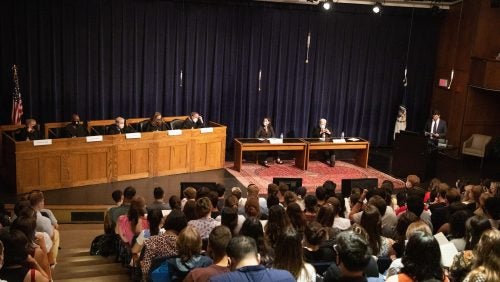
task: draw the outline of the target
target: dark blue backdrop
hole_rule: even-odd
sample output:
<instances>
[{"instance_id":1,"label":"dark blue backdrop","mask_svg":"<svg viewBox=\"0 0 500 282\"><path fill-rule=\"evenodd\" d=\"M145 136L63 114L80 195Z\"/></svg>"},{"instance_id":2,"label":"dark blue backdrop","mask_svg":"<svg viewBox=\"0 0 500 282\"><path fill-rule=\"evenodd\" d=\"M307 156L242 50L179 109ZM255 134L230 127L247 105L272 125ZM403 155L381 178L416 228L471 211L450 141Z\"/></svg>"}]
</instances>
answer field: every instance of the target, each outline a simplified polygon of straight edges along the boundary
<instances>
[{"instance_id":1,"label":"dark blue backdrop","mask_svg":"<svg viewBox=\"0 0 500 282\"><path fill-rule=\"evenodd\" d=\"M120 115L127 117L145 117L158 110L165 115L182 115L196 109L207 118L228 125L228 143L234 137L252 136L264 115L273 117L276 131L292 136L305 136L320 117L326 117L339 136L342 129L349 135L367 137L375 146L390 144L398 106L403 98L404 89L402 84L411 14L412 9L386 8L382 16L372 14L369 6L337 5L335 11L325 12L318 7L305 5L280 5L246 1L184 1L122 0L6 0L0 2L0 55L1 123L9 123L12 87L11 68L14 63L19 65L25 117L33 117L42 122L67 121L72 112L79 112L82 119L108 119ZM415 14L409 59L407 98L409 129L421 129L428 114L440 17L432 16L430 10L418 9ZM308 30L312 33L309 63L305 64ZM262 70L262 91L258 91L258 70ZM183 73L182 86L180 77L181 69Z\"/></svg>"}]
</instances>

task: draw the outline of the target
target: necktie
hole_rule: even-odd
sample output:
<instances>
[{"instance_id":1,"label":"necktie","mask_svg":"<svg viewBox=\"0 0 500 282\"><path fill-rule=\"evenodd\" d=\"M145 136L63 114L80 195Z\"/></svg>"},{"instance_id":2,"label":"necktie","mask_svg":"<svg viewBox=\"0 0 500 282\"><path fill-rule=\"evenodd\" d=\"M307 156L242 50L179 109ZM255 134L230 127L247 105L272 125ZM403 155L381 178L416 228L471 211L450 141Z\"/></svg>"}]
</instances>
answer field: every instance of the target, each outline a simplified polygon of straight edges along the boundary
<instances>
[{"instance_id":1,"label":"necktie","mask_svg":"<svg viewBox=\"0 0 500 282\"><path fill-rule=\"evenodd\" d=\"M431 132L435 134L437 131L437 121L434 121L433 132Z\"/></svg>"}]
</instances>

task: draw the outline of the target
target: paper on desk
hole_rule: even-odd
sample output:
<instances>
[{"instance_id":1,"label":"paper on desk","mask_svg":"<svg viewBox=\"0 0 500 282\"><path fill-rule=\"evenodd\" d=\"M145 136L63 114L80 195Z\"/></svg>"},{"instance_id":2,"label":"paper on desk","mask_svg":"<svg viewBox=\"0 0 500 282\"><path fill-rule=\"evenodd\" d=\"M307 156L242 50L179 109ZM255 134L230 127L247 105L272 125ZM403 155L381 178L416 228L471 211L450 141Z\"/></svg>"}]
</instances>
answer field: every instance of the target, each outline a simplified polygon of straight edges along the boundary
<instances>
[{"instance_id":1,"label":"paper on desk","mask_svg":"<svg viewBox=\"0 0 500 282\"><path fill-rule=\"evenodd\" d=\"M346 143L346 140L343 138L339 139L333 139L332 142L335 143Z\"/></svg>"},{"instance_id":2,"label":"paper on desk","mask_svg":"<svg viewBox=\"0 0 500 282\"><path fill-rule=\"evenodd\" d=\"M272 144L281 144L283 143L283 139L277 138L270 138L268 139L271 145Z\"/></svg>"}]
</instances>

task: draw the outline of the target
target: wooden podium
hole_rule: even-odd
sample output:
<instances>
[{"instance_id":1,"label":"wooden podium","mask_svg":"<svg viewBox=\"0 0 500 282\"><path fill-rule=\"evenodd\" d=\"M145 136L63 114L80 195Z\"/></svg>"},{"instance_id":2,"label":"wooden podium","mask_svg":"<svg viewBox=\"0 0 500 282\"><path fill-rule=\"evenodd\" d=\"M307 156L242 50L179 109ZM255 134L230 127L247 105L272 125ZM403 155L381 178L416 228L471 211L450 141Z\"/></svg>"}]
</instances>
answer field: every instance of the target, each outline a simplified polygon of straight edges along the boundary
<instances>
[{"instance_id":1,"label":"wooden podium","mask_svg":"<svg viewBox=\"0 0 500 282\"><path fill-rule=\"evenodd\" d=\"M414 174L420 177L422 181L430 178L434 176L435 166L435 161L437 150L433 150L433 146L429 142L429 138L413 132L403 132L401 133L397 133L395 139L392 164L392 174L398 177L404 178L411 174Z\"/></svg>"}]
</instances>

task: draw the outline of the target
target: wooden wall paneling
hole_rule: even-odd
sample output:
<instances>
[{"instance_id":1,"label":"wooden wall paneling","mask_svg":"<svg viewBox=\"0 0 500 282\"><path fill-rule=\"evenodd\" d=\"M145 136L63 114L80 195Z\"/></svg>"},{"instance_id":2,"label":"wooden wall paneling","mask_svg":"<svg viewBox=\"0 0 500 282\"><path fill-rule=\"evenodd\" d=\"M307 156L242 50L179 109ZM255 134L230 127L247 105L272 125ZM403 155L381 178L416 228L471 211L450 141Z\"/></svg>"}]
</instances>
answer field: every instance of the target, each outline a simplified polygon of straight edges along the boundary
<instances>
[{"instance_id":1,"label":"wooden wall paneling","mask_svg":"<svg viewBox=\"0 0 500 282\"><path fill-rule=\"evenodd\" d=\"M483 58L488 58L493 59L500 51L500 8L492 8L489 0L476 1L481 5L478 17L477 30L474 40L474 44L471 52L472 56Z\"/></svg>"},{"instance_id":2,"label":"wooden wall paneling","mask_svg":"<svg viewBox=\"0 0 500 282\"><path fill-rule=\"evenodd\" d=\"M131 179L142 178L153 176L152 166L150 162L150 147L153 141L154 133L150 132L142 133L140 139L127 139L122 135L117 136L114 141L117 148L117 173L116 180L118 181Z\"/></svg>"},{"instance_id":3,"label":"wooden wall paneling","mask_svg":"<svg viewBox=\"0 0 500 282\"><path fill-rule=\"evenodd\" d=\"M32 155L31 157L19 159L16 163L17 168L18 166L17 175L17 186L21 188L20 191L18 189L18 193L26 193L40 186L40 178L39 159L39 155Z\"/></svg>"},{"instance_id":4,"label":"wooden wall paneling","mask_svg":"<svg viewBox=\"0 0 500 282\"><path fill-rule=\"evenodd\" d=\"M39 185L42 187L48 187L53 189L60 188L60 184L62 179L61 169L62 167L61 154L59 153L52 152L40 154L39 160L40 168L40 178Z\"/></svg>"},{"instance_id":5,"label":"wooden wall paneling","mask_svg":"<svg viewBox=\"0 0 500 282\"><path fill-rule=\"evenodd\" d=\"M155 162L157 167L156 171L158 175L168 175L172 174L189 172L189 158L190 146L191 130L183 130L181 135L170 136L165 133L159 135L158 142L158 153Z\"/></svg>"}]
</instances>

